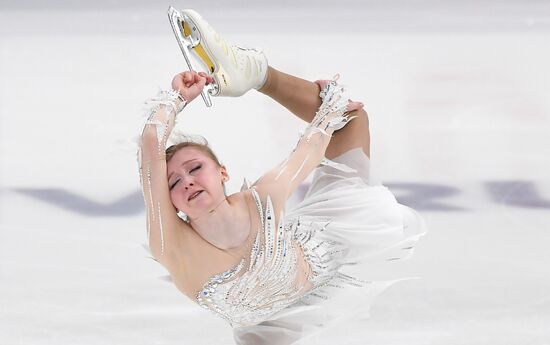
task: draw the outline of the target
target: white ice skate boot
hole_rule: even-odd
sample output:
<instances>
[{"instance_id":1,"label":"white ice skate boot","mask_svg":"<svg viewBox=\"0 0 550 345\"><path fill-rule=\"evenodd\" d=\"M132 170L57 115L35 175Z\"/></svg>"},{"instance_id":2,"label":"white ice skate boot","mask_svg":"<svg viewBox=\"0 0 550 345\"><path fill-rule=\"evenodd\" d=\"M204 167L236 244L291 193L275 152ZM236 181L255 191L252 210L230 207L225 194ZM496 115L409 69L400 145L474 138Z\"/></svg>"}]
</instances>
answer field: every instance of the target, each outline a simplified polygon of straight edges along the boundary
<instances>
[{"instance_id":1,"label":"white ice skate boot","mask_svg":"<svg viewBox=\"0 0 550 345\"><path fill-rule=\"evenodd\" d=\"M266 82L268 65L266 57L261 50L239 47L234 45L230 46L196 11L188 9L179 12L171 7L168 12L175 33L190 69L193 70L189 53L201 64L201 68L213 76L215 82L209 93L214 96L238 96L242 95L251 89L259 89ZM203 94L203 98L208 96Z\"/></svg>"}]
</instances>

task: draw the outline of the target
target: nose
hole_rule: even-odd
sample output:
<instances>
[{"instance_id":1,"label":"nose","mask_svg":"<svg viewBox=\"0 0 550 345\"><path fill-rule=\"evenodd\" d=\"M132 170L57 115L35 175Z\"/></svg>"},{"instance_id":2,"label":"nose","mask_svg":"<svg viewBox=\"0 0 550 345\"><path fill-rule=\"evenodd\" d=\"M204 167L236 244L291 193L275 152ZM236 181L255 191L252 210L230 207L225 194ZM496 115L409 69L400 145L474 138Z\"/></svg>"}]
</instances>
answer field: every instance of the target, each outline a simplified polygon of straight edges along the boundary
<instances>
[{"instance_id":1,"label":"nose","mask_svg":"<svg viewBox=\"0 0 550 345\"><path fill-rule=\"evenodd\" d=\"M185 189L188 190L189 188L190 187L194 185L191 181L189 184L185 186Z\"/></svg>"}]
</instances>

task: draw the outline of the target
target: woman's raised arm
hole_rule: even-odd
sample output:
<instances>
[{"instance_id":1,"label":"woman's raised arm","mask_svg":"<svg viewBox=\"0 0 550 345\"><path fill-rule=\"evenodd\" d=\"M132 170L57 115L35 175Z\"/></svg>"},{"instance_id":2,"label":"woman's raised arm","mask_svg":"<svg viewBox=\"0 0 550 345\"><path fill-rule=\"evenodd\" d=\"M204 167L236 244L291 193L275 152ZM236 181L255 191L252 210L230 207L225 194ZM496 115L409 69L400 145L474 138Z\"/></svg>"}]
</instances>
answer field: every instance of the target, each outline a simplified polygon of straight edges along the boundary
<instances>
[{"instance_id":1,"label":"woman's raised arm","mask_svg":"<svg viewBox=\"0 0 550 345\"><path fill-rule=\"evenodd\" d=\"M205 84L212 82L211 78L195 72L184 72L175 76L172 85L173 91L162 91L154 98L147 102L151 107L141 137L140 146L138 152L138 158L140 177L146 207L147 219L147 235L151 254L157 261L164 264L169 262L177 252L178 244L181 239L181 234L187 226L177 215L177 211L171 201L167 177L167 166L165 156L166 143L175 123L176 115L192 100L200 93Z\"/></svg>"},{"instance_id":2,"label":"woman's raised arm","mask_svg":"<svg viewBox=\"0 0 550 345\"><path fill-rule=\"evenodd\" d=\"M329 144L333 132L345 126L355 116L348 116L347 113L362 107L361 103L349 101L345 95L343 87L332 81L321 91L322 103L313 119L303 132L296 146L287 159L261 177L256 183L256 188L263 189L274 199L284 202L307 176L320 164L338 165L325 159L325 152Z\"/></svg>"}]
</instances>

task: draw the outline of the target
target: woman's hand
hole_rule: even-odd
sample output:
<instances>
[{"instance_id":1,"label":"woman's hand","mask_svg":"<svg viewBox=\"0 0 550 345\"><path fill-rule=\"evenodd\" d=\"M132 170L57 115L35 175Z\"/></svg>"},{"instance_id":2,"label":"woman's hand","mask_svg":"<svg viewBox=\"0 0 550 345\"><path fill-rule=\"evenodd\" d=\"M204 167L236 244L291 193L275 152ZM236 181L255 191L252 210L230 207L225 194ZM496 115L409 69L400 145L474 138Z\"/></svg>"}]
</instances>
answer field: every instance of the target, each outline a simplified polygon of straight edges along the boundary
<instances>
[{"instance_id":1,"label":"woman's hand","mask_svg":"<svg viewBox=\"0 0 550 345\"><path fill-rule=\"evenodd\" d=\"M348 104L346 108L346 112L350 112L362 109L364 106L363 102L353 101L350 99L348 99ZM319 85L321 91L325 88L327 84L331 82L330 80L316 80L315 83Z\"/></svg>"},{"instance_id":2,"label":"woman's hand","mask_svg":"<svg viewBox=\"0 0 550 345\"><path fill-rule=\"evenodd\" d=\"M200 94L204 87L214 81L213 77L210 76L204 72L186 71L175 75L172 81L172 88L180 93L185 100L189 103Z\"/></svg>"}]
</instances>

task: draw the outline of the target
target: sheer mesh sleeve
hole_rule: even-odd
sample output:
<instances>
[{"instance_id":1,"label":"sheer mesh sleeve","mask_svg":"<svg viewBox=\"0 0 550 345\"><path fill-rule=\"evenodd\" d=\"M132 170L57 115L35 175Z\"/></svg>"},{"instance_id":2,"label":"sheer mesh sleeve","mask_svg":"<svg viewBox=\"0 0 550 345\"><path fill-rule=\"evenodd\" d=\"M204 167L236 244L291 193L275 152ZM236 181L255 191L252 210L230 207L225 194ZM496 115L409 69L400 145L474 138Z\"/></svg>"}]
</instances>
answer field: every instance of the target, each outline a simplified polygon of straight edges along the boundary
<instances>
[{"instance_id":1,"label":"sheer mesh sleeve","mask_svg":"<svg viewBox=\"0 0 550 345\"><path fill-rule=\"evenodd\" d=\"M165 243L174 243L175 239L177 224L181 222L177 216L177 212L171 203L167 178L165 155L166 142L175 124L176 115L184 108L185 102L177 91L162 91L155 97L146 102L148 107L147 116L143 129L138 155L139 172L146 209L147 235L150 251L155 259L164 255L165 249Z\"/></svg>"},{"instance_id":2,"label":"sheer mesh sleeve","mask_svg":"<svg viewBox=\"0 0 550 345\"><path fill-rule=\"evenodd\" d=\"M323 101L311 123L302 131L300 138L296 146L287 159L268 174L268 179L272 178L274 182L285 188L288 195L307 177L312 170L320 164L332 165L339 169L351 169L344 166L338 166L324 157L325 152L331 138L333 132L342 128L356 116L348 116L347 112L347 106L349 102L343 86L337 84L335 80L331 80L323 89L319 94Z\"/></svg>"}]
</instances>

